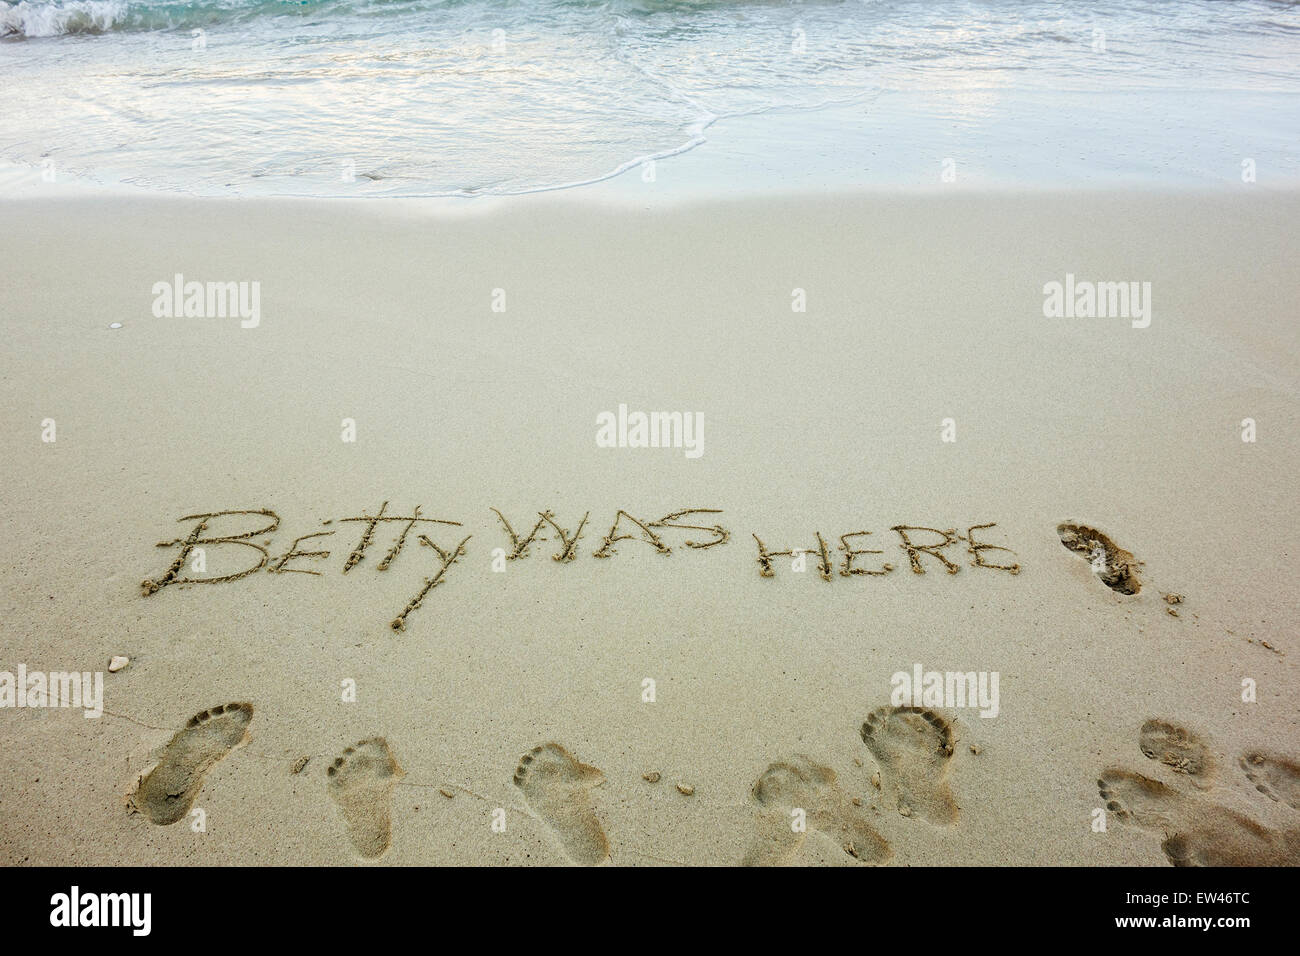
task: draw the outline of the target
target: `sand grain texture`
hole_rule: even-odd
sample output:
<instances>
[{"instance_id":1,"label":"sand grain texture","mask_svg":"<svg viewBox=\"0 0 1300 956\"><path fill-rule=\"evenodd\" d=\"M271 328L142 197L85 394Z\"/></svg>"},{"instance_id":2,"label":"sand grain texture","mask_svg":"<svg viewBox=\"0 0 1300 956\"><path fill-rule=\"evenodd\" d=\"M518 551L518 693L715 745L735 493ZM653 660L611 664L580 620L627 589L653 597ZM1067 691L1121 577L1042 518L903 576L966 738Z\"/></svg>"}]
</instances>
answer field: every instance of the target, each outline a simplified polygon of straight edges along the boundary
<instances>
[{"instance_id":1,"label":"sand grain texture","mask_svg":"<svg viewBox=\"0 0 1300 956\"><path fill-rule=\"evenodd\" d=\"M100 670L117 654L131 665L105 677L102 718L71 710L0 710L0 860L12 864L351 864L362 858L390 864L735 864L755 841L757 774L782 763L835 785L804 796L813 833L781 860L800 865L894 864L1151 864L1284 859L1297 800L1295 474L1300 473L1300 323L1295 323L1297 195L1229 191L772 195L731 201L605 203L558 196L457 204L78 198L4 202L0 458L7 466L0 520L1 669ZM209 830L143 825L120 802L178 717L225 700L256 702L256 744L214 764L238 728L201 747L181 743L142 783L136 806L157 821L179 820L199 791ZM891 711L891 674L924 668L1000 673L1000 715L927 705L948 727ZM1066 277L1153 283L1153 321L1044 318L1043 286ZM151 287L179 273L196 280L260 281L262 321L153 317ZM702 412L704 451L596 447L596 415L618 408ZM274 531L206 547L206 571L187 558L180 577L236 575L266 556L265 567L224 583L139 588L165 578L197 513L265 509L280 519ZM1176 797L1116 778L1109 793L1137 822L1091 828L1107 768L1149 776ZM1057 532L1065 523L1106 535L1099 572ZM377 523L361 559L342 572L384 501L389 515L457 523ZM761 577L754 534L772 551L810 550L802 573L781 555ZM516 550L495 508L522 541L541 521L540 540L494 571L494 549ZM937 557L901 548L898 525L926 544L954 535ZM257 514L213 519L211 535L243 534ZM380 727L389 747L360 747L329 775L345 741L370 740ZM667 523L724 528L725 535L653 524L686 508L716 509ZM551 741L520 774L520 750ZM970 552L972 536L1015 552Z\"/></svg>"}]
</instances>

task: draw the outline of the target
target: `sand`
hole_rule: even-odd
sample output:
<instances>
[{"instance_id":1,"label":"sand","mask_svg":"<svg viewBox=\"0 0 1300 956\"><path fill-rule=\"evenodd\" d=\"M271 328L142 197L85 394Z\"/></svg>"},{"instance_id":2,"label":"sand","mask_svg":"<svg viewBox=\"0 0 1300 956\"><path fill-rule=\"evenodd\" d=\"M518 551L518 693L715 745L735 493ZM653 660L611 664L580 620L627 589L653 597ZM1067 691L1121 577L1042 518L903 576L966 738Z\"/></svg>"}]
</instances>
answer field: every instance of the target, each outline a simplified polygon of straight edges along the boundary
<instances>
[{"instance_id":1,"label":"sand","mask_svg":"<svg viewBox=\"0 0 1300 956\"><path fill-rule=\"evenodd\" d=\"M562 197L475 203L210 202L89 196L5 202L0 236L4 493L0 515L1 671L105 671L116 654L131 664L105 676L102 718L71 708L0 709L0 860L6 864L739 864L1131 864L1295 861L1299 820L1295 538L1300 324L1295 321L1297 194L1238 193L837 194L655 204ZM179 273L191 280L260 282L260 320L154 317L154 285ZM1044 284L1078 280L1152 282L1150 327L1122 318L1044 318ZM626 409L701 414L702 450L597 446L597 416ZM891 702L893 674L936 670L999 676L996 717L975 708ZM223 577L266 564L226 583L169 584L167 574L204 513L271 512L208 518L208 537L275 530L206 547L202 573L189 555L170 580ZM895 526L927 545L952 528L951 545L912 563ZM812 548L801 573L777 555L763 577L756 535L770 552ZM522 540L548 511L538 540L519 558L495 508Z\"/></svg>"}]
</instances>

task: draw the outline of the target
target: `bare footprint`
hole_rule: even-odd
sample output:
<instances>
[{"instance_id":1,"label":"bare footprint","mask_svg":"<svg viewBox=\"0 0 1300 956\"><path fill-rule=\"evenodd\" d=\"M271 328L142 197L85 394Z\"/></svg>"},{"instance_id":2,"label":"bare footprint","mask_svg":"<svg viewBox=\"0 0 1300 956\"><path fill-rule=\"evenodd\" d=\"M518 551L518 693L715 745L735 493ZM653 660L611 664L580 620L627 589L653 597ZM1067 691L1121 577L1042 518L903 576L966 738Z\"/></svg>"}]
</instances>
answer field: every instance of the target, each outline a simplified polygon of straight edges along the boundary
<instances>
[{"instance_id":1,"label":"bare footprint","mask_svg":"<svg viewBox=\"0 0 1300 956\"><path fill-rule=\"evenodd\" d=\"M1182 794L1160 782L1123 769L1109 769L1098 779L1098 788L1108 810L1120 820L1164 835L1161 848L1174 866L1293 866L1300 862L1300 832L1276 832L1227 808L1213 804L1200 797Z\"/></svg>"},{"instance_id":2,"label":"bare footprint","mask_svg":"<svg viewBox=\"0 0 1300 956\"><path fill-rule=\"evenodd\" d=\"M880 766L883 786L893 793L900 813L943 825L955 824L960 814L947 781L953 750L953 738L950 721L932 711L918 707L883 707L872 712L860 729L862 739Z\"/></svg>"},{"instance_id":3,"label":"bare footprint","mask_svg":"<svg viewBox=\"0 0 1300 956\"><path fill-rule=\"evenodd\" d=\"M606 861L610 854L608 841L592 804L590 791L604 782L604 776L597 768L581 763L561 745L552 742L535 747L521 758L513 778L514 783L521 789L529 806L555 833L567 857L576 864L597 865Z\"/></svg>"},{"instance_id":4,"label":"bare footprint","mask_svg":"<svg viewBox=\"0 0 1300 956\"><path fill-rule=\"evenodd\" d=\"M1132 596L1140 592L1141 584L1136 573L1141 564L1132 553L1118 546L1103 532L1088 526L1067 522L1058 525L1057 531L1063 545L1069 550L1082 556L1092 563L1093 569L1102 582L1118 593Z\"/></svg>"},{"instance_id":5,"label":"bare footprint","mask_svg":"<svg viewBox=\"0 0 1300 956\"><path fill-rule=\"evenodd\" d=\"M751 795L758 808L757 833L743 860L744 866L769 866L787 864L805 840L807 830L817 831L836 841L847 854L863 862L881 865L893 857L891 847L872 827L865 810L855 805L837 784L835 771L803 755L797 755L788 761L771 763L751 788Z\"/></svg>"},{"instance_id":6,"label":"bare footprint","mask_svg":"<svg viewBox=\"0 0 1300 956\"><path fill-rule=\"evenodd\" d=\"M1104 772L1098 780L1098 789L1107 809L1122 821L1132 823L1145 829L1160 830L1173 830L1177 817L1186 810L1186 797L1163 783L1140 774L1120 769L1111 769Z\"/></svg>"},{"instance_id":7,"label":"bare footprint","mask_svg":"<svg viewBox=\"0 0 1300 956\"><path fill-rule=\"evenodd\" d=\"M1185 728L1157 719L1149 719L1142 725L1139 735L1139 746L1145 756L1171 767L1174 771L1189 776L1198 787L1209 787L1214 767L1214 759L1208 747L1201 738Z\"/></svg>"},{"instance_id":8,"label":"bare footprint","mask_svg":"<svg viewBox=\"0 0 1300 956\"><path fill-rule=\"evenodd\" d=\"M1248 752L1241 757L1240 764L1247 777L1257 790L1277 802L1283 803L1300 811L1300 765L1290 760L1257 752Z\"/></svg>"},{"instance_id":9,"label":"bare footprint","mask_svg":"<svg viewBox=\"0 0 1300 956\"><path fill-rule=\"evenodd\" d=\"M391 794L397 782L405 775L388 743L383 737L373 737L349 746L327 769L327 787L331 796L341 809L352 845L364 858L381 857L391 844Z\"/></svg>"},{"instance_id":10,"label":"bare footprint","mask_svg":"<svg viewBox=\"0 0 1300 956\"><path fill-rule=\"evenodd\" d=\"M190 718L185 727L174 735L162 751L159 761L145 773L128 799L128 810L145 814L153 824L167 825L177 822L189 812L201 788L206 772L234 748L245 742L253 712L251 703L237 702L221 705L201 712Z\"/></svg>"}]
</instances>

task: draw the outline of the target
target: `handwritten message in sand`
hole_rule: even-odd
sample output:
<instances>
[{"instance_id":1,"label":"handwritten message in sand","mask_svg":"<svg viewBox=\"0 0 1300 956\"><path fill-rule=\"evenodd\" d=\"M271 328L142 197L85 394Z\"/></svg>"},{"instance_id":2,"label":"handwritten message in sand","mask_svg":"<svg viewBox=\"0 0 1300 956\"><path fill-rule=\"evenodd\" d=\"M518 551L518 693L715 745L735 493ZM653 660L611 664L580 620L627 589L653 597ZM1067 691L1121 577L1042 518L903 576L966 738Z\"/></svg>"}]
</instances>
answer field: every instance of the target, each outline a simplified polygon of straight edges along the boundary
<instances>
[{"instance_id":1,"label":"handwritten message in sand","mask_svg":"<svg viewBox=\"0 0 1300 956\"><path fill-rule=\"evenodd\" d=\"M407 514L390 514L386 500L375 513L321 521L322 529L296 537L282 554L272 555L270 538L280 530L281 516L269 509L224 510L186 515L177 520L190 526L185 536L158 543L157 547L177 549L174 560L160 576L141 582L145 597L169 587L202 584L229 584L259 572L319 575L332 552L321 548L327 539L344 532L333 524L348 526L354 543L340 569L346 575L369 557L377 536L387 531L388 547L374 567L381 573L390 570L411 541L432 551L430 573L389 625L402 631L411 616L465 554L472 535L462 535L463 522L425 516L418 504ZM732 533L718 522L722 509L688 507L649 521L620 508L592 557L606 560L617 554L617 543L632 542L666 556L677 546L702 551L728 543ZM825 582L862 575L883 576L895 571L895 564L869 556L886 554L885 549L865 547L872 532L863 530L838 535L839 544L832 548L820 532L814 532L805 546L776 549L753 532L759 575L774 578L778 558L788 558L795 573L811 567ZM964 531L898 524L890 528L913 573L926 574L926 563L955 575L962 567L954 558L965 554L971 567L1018 574L1020 564L991 562L985 553L999 552L1014 555L1010 548L988 542L984 534L997 526L994 522L969 525ZM588 527L591 512L585 513L572 530L561 524L552 510L541 511L518 528L498 509L492 508L504 538L492 551L494 570L504 570L505 562L529 558L533 544L552 540L557 550L549 557L564 565L579 557L578 545ZM211 548L246 550L247 565L234 572L200 577Z\"/></svg>"}]
</instances>

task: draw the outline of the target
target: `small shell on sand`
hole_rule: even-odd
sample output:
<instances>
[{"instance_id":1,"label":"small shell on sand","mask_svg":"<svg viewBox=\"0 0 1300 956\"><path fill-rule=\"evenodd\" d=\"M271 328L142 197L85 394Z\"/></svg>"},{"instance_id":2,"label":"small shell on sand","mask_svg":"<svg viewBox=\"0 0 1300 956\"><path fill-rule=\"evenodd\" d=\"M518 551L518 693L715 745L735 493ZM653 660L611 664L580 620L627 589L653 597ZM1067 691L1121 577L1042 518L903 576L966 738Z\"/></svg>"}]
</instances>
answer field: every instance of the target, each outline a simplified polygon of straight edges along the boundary
<instances>
[{"instance_id":1,"label":"small shell on sand","mask_svg":"<svg viewBox=\"0 0 1300 956\"><path fill-rule=\"evenodd\" d=\"M129 665L130 661L129 657L117 655L111 658L107 669L112 673L120 671Z\"/></svg>"},{"instance_id":2,"label":"small shell on sand","mask_svg":"<svg viewBox=\"0 0 1300 956\"><path fill-rule=\"evenodd\" d=\"M680 783L675 786L678 792L686 796L690 796L694 794L694 787Z\"/></svg>"},{"instance_id":3,"label":"small shell on sand","mask_svg":"<svg viewBox=\"0 0 1300 956\"><path fill-rule=\"evenodd\" d=\"M650 771L642 775L642 779L650 783L656 783L660 781L662 775L657 771Z\"/></svg>"},{"instance_id":4,"label":"small shell on sand","mask_svg":"<svg viewBox=\"0 0 1300 956\"><path fill-rule=\"evenodd\" d=\"M453 791L447 788L440 788L439 793L443 796L448 799L453 799L455 795Z\"/></svg>"},{"instance_id":5,"label":"small shell on sand","mask_svg":"<svg viewBox=\"0 0 1300 956\"><path fill-rule=\"evenodd\" d=\"M122 328L122 324L114 322L110 324L109 329L118 329Z\"/></svg>"}]
</instances>

